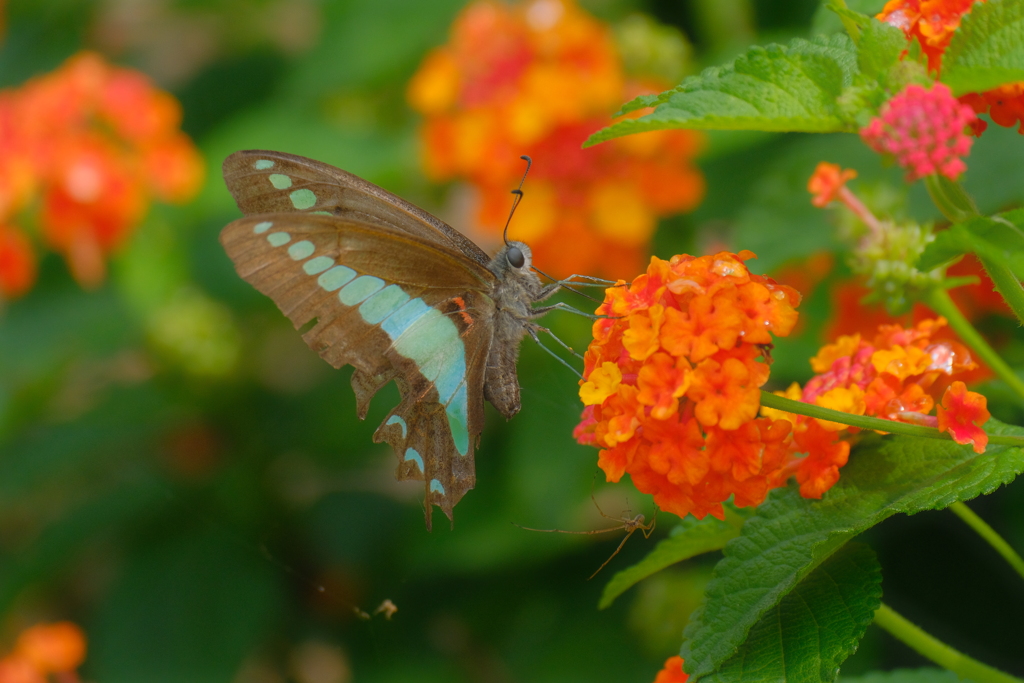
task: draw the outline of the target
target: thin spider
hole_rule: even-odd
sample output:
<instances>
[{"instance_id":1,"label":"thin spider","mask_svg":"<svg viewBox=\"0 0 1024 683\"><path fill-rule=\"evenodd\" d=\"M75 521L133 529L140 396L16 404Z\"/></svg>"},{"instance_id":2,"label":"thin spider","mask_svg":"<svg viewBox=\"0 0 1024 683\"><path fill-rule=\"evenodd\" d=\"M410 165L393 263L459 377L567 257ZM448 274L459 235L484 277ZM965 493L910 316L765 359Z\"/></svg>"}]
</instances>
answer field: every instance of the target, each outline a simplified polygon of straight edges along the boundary
<instances>
[{"instance_id":1,"label":"thin spider","mask_svg":"<svg viewBox=\"0 0 1024 683\"><path fill-rule=\"evenodd\" d=\"M617 555L633 533L638 530L642 531L645 539L649 538L655 527L658 509L657 507L650 523L645 525L645 518L643 514L638 514L632 518L625 516L618 518L612 517L604 513L598 505L592 491L591 498L602 517L620 522L618 525L604 529L585 531L574 531L555 529L539 529L526 527L512 522L515 526L527 530L548 533L561 533L581 535L591 535L626 529L626 535L612 554L587 580L591 580Z\"/></svg>"}]
</instances>

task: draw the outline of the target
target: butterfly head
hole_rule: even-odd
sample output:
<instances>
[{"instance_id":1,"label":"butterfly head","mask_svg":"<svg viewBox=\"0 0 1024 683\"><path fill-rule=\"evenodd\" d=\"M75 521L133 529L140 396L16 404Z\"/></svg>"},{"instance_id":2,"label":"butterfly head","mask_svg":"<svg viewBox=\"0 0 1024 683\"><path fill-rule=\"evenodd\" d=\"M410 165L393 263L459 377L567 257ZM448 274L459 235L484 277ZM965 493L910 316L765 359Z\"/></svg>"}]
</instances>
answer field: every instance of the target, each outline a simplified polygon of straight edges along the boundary
<instances>
[{"instance_id":1,"label":"butterfly head","mask_svg":"<svg viewBox=\"0 0 1024 683\"><path fill-rule=\"evenodd\" d=\"M504 276L519 273L530 273L532 265L532 253L529 247L523 242L512 240L507 242L491 261L491 270L500 278Z\"/></svg>"}]
</instances>

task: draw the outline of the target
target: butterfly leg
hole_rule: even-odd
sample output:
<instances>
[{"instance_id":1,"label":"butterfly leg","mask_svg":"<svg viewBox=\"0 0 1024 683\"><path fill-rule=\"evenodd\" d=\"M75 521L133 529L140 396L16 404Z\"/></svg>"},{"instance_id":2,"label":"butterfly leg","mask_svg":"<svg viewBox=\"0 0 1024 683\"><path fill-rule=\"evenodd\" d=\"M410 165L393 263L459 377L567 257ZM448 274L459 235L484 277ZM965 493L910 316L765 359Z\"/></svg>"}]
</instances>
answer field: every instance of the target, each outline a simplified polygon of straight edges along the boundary
<instances>
[{"instance_id":1,"label":"butterfly leg","mask_svg":"<svg viewBox=\"0 0 1024 683\"><path fill-rule=\"evenodd\" d=\"M608 318L613 316L600 315L581 311L563 302L557 302L557 303L533 309L532 314L533 317L539 317L553 310L561 310L594 320Z\"/></svg>"},{"instance_id":2,"label":"butterfly leg","mask_svg":"<svg viewBox=\"0 0 1024 683\"><path fill-rule=\"evenodd\" d=\"M577 286L599 286L604 287L615 286L617 282L592 276L580 274L574 274L556 282L556 284L573 284ZM578 278L583 282L574 282Z\"/></svg>"},{"instance_id":3,"label":"butterfly leg","mask_svg":"<svg viewBox=\"0 0 1024 683\"><path fill-rule=\"evenodd\" d=\"M547 333L563 348L570 352L575 357L582 360L583 356L577 352L570 346L568 345L549 329L541 326L535 326L530 329L531 333ZM539 342L539 338L535 336L534 339Z\"/></svg>"},{"instance_id":4,"label":"butterfly leg","mask_svg":"<svg viewBox=\"0 0 1024 683\"><path fill-rule=\"evenodd\" d=\"M582 374L575 368L542 343L537 333L539 331L548 332L550 335L550 330L537 326L530 326L527 329L530 336L542 349L569 369L578 377L582 378ZM578 357L582 358L553 334L552 337L558 341L561 345L573 353Z\"/></svg>"},{"instance_id":5,"label":"butterfly leg","mask_svg":"<svg viewBox=\"0 0 1024 683\"><path fill-rule=\"evenodd\" d=\"M551 280L552 284L547 286L566 287L569 285L580 286L607 287L617 286L617 282L613 281L586 275L574 274L562 279L557 279L540 270L535 266L530 266L536 271ZM582 281L576 282L577 277Z\"/></svg>"}]
</instances>

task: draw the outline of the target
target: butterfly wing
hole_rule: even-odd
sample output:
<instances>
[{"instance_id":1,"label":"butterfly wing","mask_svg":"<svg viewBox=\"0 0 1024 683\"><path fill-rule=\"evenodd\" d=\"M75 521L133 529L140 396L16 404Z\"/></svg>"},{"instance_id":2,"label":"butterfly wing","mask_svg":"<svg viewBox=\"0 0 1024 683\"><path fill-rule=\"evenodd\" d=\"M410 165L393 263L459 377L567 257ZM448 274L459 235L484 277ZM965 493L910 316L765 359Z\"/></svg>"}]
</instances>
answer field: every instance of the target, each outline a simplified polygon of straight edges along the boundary
<instances>
[{"instance_id":1,"label":"butterfly wing","mask_svg":"<svg viewBox=\"0 0 1024 683\"><path fill-rule=\"evenodd\" d=\"M430 528L432 505L439 505L450 519L454 505L475 483L473 450L484 423L483 385L494 326L494 274L454 249L389 227L330 216L278 212L242 218L225 226L220 238L239 275L273 300L297 329L317 320L302 338L335 368L349 363L355 367L352 383L357 397L360 417L365 417L370 398L387 382L395 380L402 398L374 434L375 442L388 441L399 459L397 478L424 480L427 524Z\"/></svg>"},{"instance_id":2,"label":"butterfly wing","mask_svg":"<svg viewBox=\"0 0 1024 683\"><path fill-rule=\"evenodd\" d=\"M341 218L395 229L455 249L480 264L485 266L490 260L487 254L469 239L436 217L389 192L352 174L319 161L285 153L265 150L246 150L233 153L223 163L223 174L227 185L241 211L247 215L280 212L326 213Z\"/></svg>"}]
</instances>

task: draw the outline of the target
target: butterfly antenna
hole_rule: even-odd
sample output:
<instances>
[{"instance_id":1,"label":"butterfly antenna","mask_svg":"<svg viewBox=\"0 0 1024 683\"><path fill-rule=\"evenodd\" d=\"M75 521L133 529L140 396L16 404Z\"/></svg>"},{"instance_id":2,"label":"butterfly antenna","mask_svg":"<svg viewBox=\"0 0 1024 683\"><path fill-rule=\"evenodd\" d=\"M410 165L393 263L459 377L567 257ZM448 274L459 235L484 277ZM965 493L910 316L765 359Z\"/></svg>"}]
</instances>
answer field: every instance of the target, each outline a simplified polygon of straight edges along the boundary
<instances>
[{"instance_id":1,"label":"butterfly antenna","mask_svg":"<svg viewBox=\"0 0 1024 683\"><path fill-rule=\"evenodd\" d=\"M503 234L503 240L507 246L509 243L507 237L508 231L512 217L515 211L523 197L523 193L522 188L526 178L532 165L532 158L527 155L523 155L519 158L527 162L527 166L518 188L510 192L515 195L508 219L507 219Z\"/></svg>"}]
</instances>

